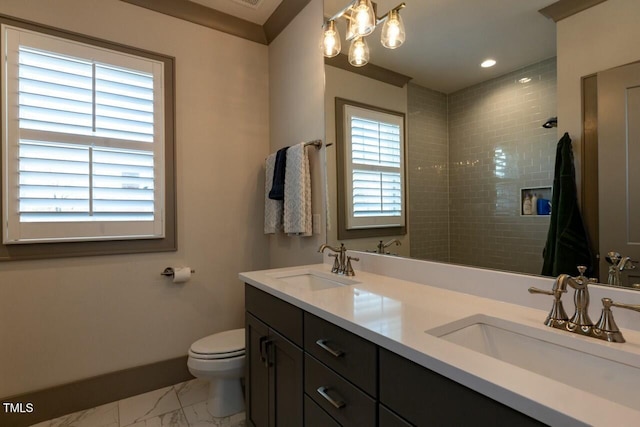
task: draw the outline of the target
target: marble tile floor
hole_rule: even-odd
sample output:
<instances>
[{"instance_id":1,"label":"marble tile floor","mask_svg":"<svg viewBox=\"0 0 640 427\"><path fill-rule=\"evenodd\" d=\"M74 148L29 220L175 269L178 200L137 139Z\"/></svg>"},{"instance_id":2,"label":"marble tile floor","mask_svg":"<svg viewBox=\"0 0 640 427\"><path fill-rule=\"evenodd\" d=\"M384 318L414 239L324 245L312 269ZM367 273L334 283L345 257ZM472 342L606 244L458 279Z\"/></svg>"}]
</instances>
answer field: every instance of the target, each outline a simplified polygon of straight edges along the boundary
<instances>
[{"instance_id":1,"label":"marble tile floor","mask_svg":"<svg viewBox=\"0 0 640 427\"><path fill-rule=\"evenodd\" d=\"M207 411L206 400L208 393L208 382L198 379L194 379L189 381L124 399L36 424L31 427L245 427L245 414L241 413L223 418L215 418Z\"/></svg>"}]
</instances>

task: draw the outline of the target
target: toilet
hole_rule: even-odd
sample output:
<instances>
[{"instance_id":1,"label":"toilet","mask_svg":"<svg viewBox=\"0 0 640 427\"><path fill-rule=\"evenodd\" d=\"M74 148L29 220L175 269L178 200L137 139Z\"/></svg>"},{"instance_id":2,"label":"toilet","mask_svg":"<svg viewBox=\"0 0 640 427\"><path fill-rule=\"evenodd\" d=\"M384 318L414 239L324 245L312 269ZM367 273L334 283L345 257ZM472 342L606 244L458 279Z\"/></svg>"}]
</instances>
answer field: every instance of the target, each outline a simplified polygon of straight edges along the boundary
<instances>
[{"instance_id":1,"label":"toilet","mask_svg":"<svg viewBox=\"0 0 640 427\"><path fill-rule=\"evenodd\" d=\"M204 379L210 381L207 408L210 414L215 417L224 417L244 411L244 398L240 381L244 374L245 354L245 330L243 328L218 333L205 337L193 343L188 353L188 368L191 374L197 378Z\"/></svg>"}]
</instances>

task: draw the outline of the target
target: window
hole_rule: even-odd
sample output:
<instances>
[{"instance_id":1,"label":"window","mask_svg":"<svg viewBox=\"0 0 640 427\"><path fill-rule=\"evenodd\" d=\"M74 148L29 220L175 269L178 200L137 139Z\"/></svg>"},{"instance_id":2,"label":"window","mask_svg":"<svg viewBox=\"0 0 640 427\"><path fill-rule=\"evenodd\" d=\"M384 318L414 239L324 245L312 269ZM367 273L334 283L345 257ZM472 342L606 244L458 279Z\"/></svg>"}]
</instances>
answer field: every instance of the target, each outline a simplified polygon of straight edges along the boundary
<instances>
[{"instance_id":1,"label":"window","mask_svg":"<svg viewBox=\"0 0 640 427\"><path fill-rule=\"evenodd\" d=\"M337 98L336 103L336 122L338 129L338 166L340 192L338 205L339 215L338 238L348 238L400 234L405 233L404 160L404 114L385 110Z\"/></svg>"},{"instance_id":2,"label":"window","mask_svg":"<svg viewBox=\"0 0 640 427\"><path fill-rule=\"evenodd\" d=\"M6 61L2 66L2 145L2 216L3 258L39 257L38 253L51 253L55 246L67 247L67 254L140 252L175 249L173 165L173 59L101 41L3 19L1 38ZM95 242L112 242L102 249ZM32 245L34 250L19 248ZM141 240L156 241L146 245Z\"/></svg>"}]
</instances>

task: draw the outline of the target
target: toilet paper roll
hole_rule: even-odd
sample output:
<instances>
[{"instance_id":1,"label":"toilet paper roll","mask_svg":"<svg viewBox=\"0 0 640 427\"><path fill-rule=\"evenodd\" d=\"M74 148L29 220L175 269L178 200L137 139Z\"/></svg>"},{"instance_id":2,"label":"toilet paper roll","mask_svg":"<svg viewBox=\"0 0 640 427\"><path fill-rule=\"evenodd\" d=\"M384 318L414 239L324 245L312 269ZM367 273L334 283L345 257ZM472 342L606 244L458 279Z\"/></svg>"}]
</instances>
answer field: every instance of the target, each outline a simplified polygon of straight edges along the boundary
<instances>
[{"instance_id":1,"label":"toilet paper roll","mask_svg":"<svg viewBox=\"0 0 640 427\"><path fill-rule=\"evenodd\" d=\"M174 272L173 283L184 283L190 280L191 274L191 268L189 267L177 267L179 268L174 268Z\"/></svg>"}]
</instances>

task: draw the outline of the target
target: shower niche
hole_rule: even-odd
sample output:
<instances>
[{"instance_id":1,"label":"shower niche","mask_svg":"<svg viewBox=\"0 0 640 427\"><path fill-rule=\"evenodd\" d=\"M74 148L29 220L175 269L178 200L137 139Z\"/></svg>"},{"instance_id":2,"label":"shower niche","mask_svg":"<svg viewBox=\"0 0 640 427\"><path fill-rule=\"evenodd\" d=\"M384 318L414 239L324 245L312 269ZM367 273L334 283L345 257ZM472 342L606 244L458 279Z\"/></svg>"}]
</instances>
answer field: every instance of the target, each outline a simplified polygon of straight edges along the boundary
<instances>
[{"instance_id":1,"label":"shower niche","mask_svg":"<svg viewBox=\"0 0 640 427\"><path fill-rule=\"evenodd\" d=\"M537 217L541 216L546 217L551 214L551 209L552 187L548 186L543 186L539 187L533 187L521 188L520 193L520 212L521 216L533 216Z\"/></svg>"}]
</instances>

